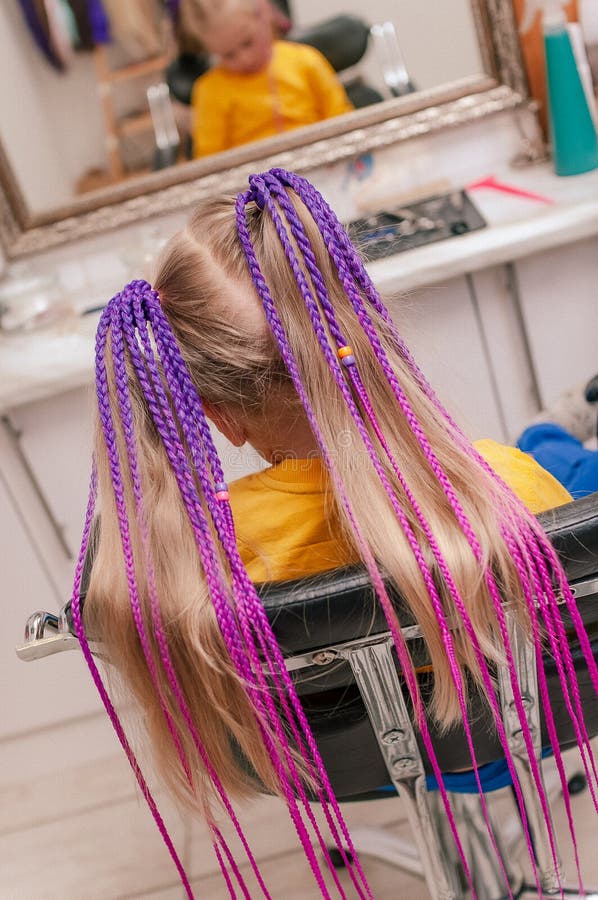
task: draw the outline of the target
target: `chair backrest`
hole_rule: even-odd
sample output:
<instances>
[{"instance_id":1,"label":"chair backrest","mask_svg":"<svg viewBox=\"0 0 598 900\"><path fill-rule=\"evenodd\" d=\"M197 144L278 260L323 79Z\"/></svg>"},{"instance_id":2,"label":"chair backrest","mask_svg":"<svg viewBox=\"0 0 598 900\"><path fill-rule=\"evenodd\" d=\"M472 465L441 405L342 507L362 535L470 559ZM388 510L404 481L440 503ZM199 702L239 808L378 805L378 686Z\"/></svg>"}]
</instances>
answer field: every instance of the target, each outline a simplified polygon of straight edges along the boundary
<instances>
[{"instance_id":1,"label":"chair backrest","mask_svg":"<svg viewBox=\"0 0 598 900\"><path fill-rule=\"evenodd\" d=\"M370 26L363 20L355 16L342 14L330 18L311 26L300 28L293 28L286 37L287 40L312 46L321 52L337 73L357 64L362 58L367 50L370 34Z\"/></svg>"},{"instance_id":2,"label":"chair backrest","mask_svg":"<svg viewBox=\"0 0 598 900\"><path fill-rule=\"evenodd\" d=\"M378 634L383 639L388 626L376 601L367 573L355 566L299 581L264 585L259 589L269 618L284 653L337 796L345 797L368 793L388 783L388 771L351 665L339 648L354 647ZM557 551L577 599L578 605L598 658L598 493L545 514L539 518ZM479 765L501 759L504 755L486 706L473 691L470 698L477 760ZM430 692L433 676L419 629L398 593L389 585L417 669L423 696ZM464 733L459 727L444 735L432 726L431 733L438 761L443 772L469 768L471 764ZM555 691L554 715L560 744L565 747L576 743L574 731L560 694L558 674L550 658L544 664L549 688ZM572 652L578 675L581 696L587 715L586 723L590 737L598 732L598 706L582 654L573 645ZM419 747L427 772L432 772L423 746ZM568 625L565 609L562 618Z\"/></svg>"},{"instance_id":3,"label":"chair backrest","mask_svg":"<svg viewBox=\"0 0 598 900\"><path fill-rule=\"evenodd\" d=\"M370 716L374 704L364 701L364 684L356 678L355 658L373 647L387 655L382 661L394 668L386 673L398 690L402 682L396 659L392 659L386 621L377 603L366 571L354 566L299 581L260 585L259 591L317 741L333 787L339 798L364 795L388 783L388 769ZM539 517L560 558L573 591L595 655L598 660L598 493L551 511ZM36 613L28 620L24 644L16 650L20 657L29 661L64 649L77 648L68 602L58 617L47 613ZM476 759L480 765L504 758L487 706L472 690L470 698ZM399 594L388 584L406 638L409 642L424 698L430 692L433 676L420 630ZM470 767L470 757L463 731L458 727L443 735L431 724L430 732L441 771L456 771ZM555 663L549 658L543 660L549 691L554 690L553 714L561 748L577 743L573 727L563 702ZM598 706L583 654L572 637L572 651L589 737L598 734ZM84 602L94 553L95 537L92 533L80 592ZM424 769L431 775L431 767L422 743L417 741ZM409 700L402 691L403 719L409 710ZM566 628L571 626L565 606L561 615ZM548 744L540 709L540 721L543 743Z\"/></svg>"}]
</instances>

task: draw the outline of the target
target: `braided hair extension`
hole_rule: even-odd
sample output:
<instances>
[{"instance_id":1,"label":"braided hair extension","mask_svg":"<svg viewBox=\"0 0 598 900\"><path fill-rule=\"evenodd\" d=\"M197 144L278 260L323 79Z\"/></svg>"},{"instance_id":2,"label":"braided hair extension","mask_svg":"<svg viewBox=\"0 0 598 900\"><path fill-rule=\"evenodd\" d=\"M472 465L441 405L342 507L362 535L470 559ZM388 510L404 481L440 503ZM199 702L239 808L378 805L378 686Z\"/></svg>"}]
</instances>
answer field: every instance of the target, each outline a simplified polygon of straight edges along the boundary
<instances>
[{"instance_id":1,"label":"braided hair extension","mask_svg":"<svg viewBox=\"0 0 598 900\"><path fill-rule=\"evenodd\" d=\"M582 621L552 545L547 541L535 519L531 518L517 498L503 507L505 522L501 523L501 531L515 561L524 592L538 651L541 650L535 597L542 614L544 627L556 658L566 706L572 719L595 806L596 768L585 726L573 663L561 616L558 610L554 584L547 569L547 560L551 566L552 577L556 578L570 610L593 682L596 688L596 665ZM336 326L333 309L327 298L325 285L319 273L304 228L283 186L290 186L308 207L324 239L332 261L361 324L377 354L407 420L413 415L390 367L364 304L361 292L365 293L370 304L391 326L391 333L418 381L462 443L466 440L435 397L417 368L376 292L344 229L313 186L298 176L278 169L256 179L256 192L263 193L265 183L285 214L293 236L304 255L303 259L310 274L332 335L340 347L345 343ZM391 455L366 394L357 366L350 365L348 373L355 392L425 533L446 583L462 617L464 610L458 602L453 582L439 557L433 540ZM460 523L479 557L479 548L455 496L434 459L432 468L443 484ZM504 639L504 618L496 584L491 588ZM564 790L566 782L558 743L552 739L553 749ZM433 457L432 449L416 422L415 430L428 458ZM485 666L469 622L464 618L464 623L475 647L483 674ZM545 704L548 732L554 737L554 719L549 704ZM516 701L519 693L507 641L507 654ZM501 481L469 444L474 456L496 480ZM546 682L543 670L539 675L540 688L546 701ZM292 253L288 241L280 237L286 254ZM568 817L572 820L567 790L564 791ZM543 794L537 769L534 774L541 798ZM525 512L524 524L513 514ZM573 691L576 710L571 705L569 688ZM507 761L511 755L505 746ZM492 578L491 570L487 570L486 576ZM528 732L527 743L530 751L530 737ZM531 570L533 585L528 579Z\"/></svg>"},{"instance_id":2,"label":"braided hair extension","mask_svg":"<svg viewBox=\"0 0 598 900\"><path fill-rule=\"evenodd\" d=\"M464 672L454 634L469 642L513 782L537 887L541 891L524 802L495 691L495 676L456 578L415 489L393 451L357 359L352 355L328 285L296 204L297 199L307 208L322 239L339 284L394 399L397 415L405 422L475 562L495 619L489 626L499 644L499 662L508 670L516 713L545 820L555 871L558 861L548 805L511 648L499 581L476 531L396 373L374 322L380 320L420 391L435 408L448 436L486 473L496 510L497 531L510 555L522 598L520 616L529 630L539 660L547 644L554 657L565 705L575 732L594 805L598 809L598 775L587 732L576 673L559 605L564 600L598 694L598 670L587 633L555 551L536 521L475 450L445 410L416 365L341 223L315 188L298 175L275 169L249 178L249 189L236 198L235 218L238 243L278 352L301 404L392 635L418 727L437 782L464 871L474 897L474 887L436 755L413 662L379 562L358 520L348 491L303 380L291 336L277 306L276 292L263 273L249 225L248 206L272 223L281 257L287 262L323 360L400 529L427 596L441 638L491 842L500 860L482 789L469 717ZM125 583L136 640L189 796L201 796L201 783L209 784L238 836L262 896L271 897L235 811L209 744L194 716L188 692L194 688L177 668L169 623L154 566L145 483L133 391L139 399L176 484L218 632L236 678L243 690L272 771L270 787L284 799L320 894L331 898L330 878L339 897L346 897L309 799L315 796L359 898L372 896L309 725L259 595L241 559L223 470L198 391L157 292L146 281L134 281L112 299L102 314L96 341L96 376L99 417L120 542ZM80 601L81 578L95 507L98 480L94 471L72 598L73 624L96 686L189 897L193 897L191 887L93 658ZM538 665L538 687L547 732L561 780L580 884L579 860L564 767L544 669ZM205 808L215 854L231 897L236 897L236 884L246 899L253 896L233 853L211 813ZM323 863L315 852L313 838L322 851Z\"/></svg>"},{"instance_id":3,"label":"braided hair extension","mask_svg":"<svg viewBox=\"0 0 598 900\"><path fill-rule=\"evenodd\" d=\"M188 897L193 897L188 877L171 839L154 799L140 768L102 679L87 639L83 623L81 607L81 586L83 569L88 550L97 494L97 479L95 465L93 465L89 495L80 549L75 570L71 602L71 606L74 629L81 646L83 654L95 685L99 693L108 715L133 771L143 796L147 803L161 836L176 867ZM98 327L96 342L100 344L105 341L110 322L110 314L107 307L102 316Z\"/></svg>"},{"instance_id":4,"label":"braided hair extension","mask_svg":"<svg viewBox=\"0 0 598 900\"><path fill-rule=\"evenodd\" d=\"M356 287L368 303L385 321L401 354L424 392L432 401L457 441L509 495L509 505L503 511L507 519L502 531L505 540L511 539L511 550L513 532L522 527L520 516L513 516L514 510L523 516L525 523L520 545L527 557L526 546L531 547L538 563L550 565L573 621L595 689L598 691L598 668L570 589L552 545L547 541L537 521L530 517L522 502L510 492L502 480L473 446L442 405L417 365L377 292L358 253L334 212L319 193L306 179L281 169L273 169L269 174L294 190L312 212L349 297L354 301ZM555 617L554 624L557 628L560 640L564 639L564 627L554 603L546 608ZM566 663L571 679L571 686L578 700L577 679L571 676L572 659L564 640ZM361 322L368 323L367 312L358 300L355 307ZM583 715L578 704L578 714L583 728ZM548 598L554 595L554 584L548 590ZM541 603L545 595L540 590L538 598ZM595 766L592 761L592 769L596 778ZM528 534L531 528L533 537ZM588 746L590 760L592 755Z\"/></svg>"},{"instance_id":5,"label":"braided hair extension","mask_svg":"<svg viewBox=\"0 0 598 900\"><path fill-rule=\"evenodd\" d=\"M270 695L260 659L255 653L254 642L258 641L259 650L264 653L279 693L279 698L297 741L301 742L302 738L289 711L285 694L279 689L281 672L285 683L285 689L294 692L281 654L258 596L238 556L229 505L216 501L214 490L201 470L202 449L195 446L193 435L194 427L201 431L212 472L216 478L223 478L215 447L197 395L187 372L171 331L153 292L145 297L146 304L154 303L153 331L157 346L171 365L164 370L173 397L177 396L177 409L182 410L180 419L196 470L199 474L208 503L231 567L235 597L235 607L243 634L252 655L253 671L248 675L246 670L243 675L250 679L254 673L260 681L260 690L252 696L257 705L266 702L268 719L274 728L285 756L285 764L290 766L296 777L294 785L288 787L286 794L294 821L315 874L320 871L307 834L298 815L294 792L298 793L325 856L329 862L329 854L310 807L303 786L292 761L276 708ZM294 706L313 752L319 757L300 704L295 696ZM320 759L317 773L321 779L327 778ZM171 368L181 382L177 385L170 375ZM346 856L343 846L333 831L341 853ZM275 748L271 747L273 761L277 761ZM270 736L266 730L263 735L267 742ZM332 868L333 879L337 881L336 871ZM185 401L189 410L185 416ZM140 330L144 324L138 323Z\"/></svg>"},{"instance_id":6,"label":"braided hair extension","mask_svg":"<svg viewBox=\"0 0 598 900\"><path fill-rule=\"evenodd\" d=\"M265 204L274 222L283 247L309 309L320 344L350 409L383 484L389 495L394 511L406 534L421 571L440 625L451 668L451 672L457 692L468 743L490 837L498 857L498 852L489 822L478 773L471 733L469 726L461 673L456 662L452 637L432 575L425 562L416 538L376 458L373 446L363 426L359 413L347 388L336 356L331 352L314 300L276 208L268 194L267 182L272 183L274 179L267 176L250 179L250 183L261 203ZM339 348L347 344L335 320L322 277L318 270L306 236L291 204L283 191L277 191L274 183L274 192L291 225L291 232L304 253L304 261L316 287L316 292L325 312L329 328ZM273 313L271 301L264 293L258 272L258 265L253 253L249 250L248 260L271 325ZM403 643L393 607L389 600L384 606L388 621L396 641ZM424 716L420 715L419 724L433 767L437 766ZM459 837L454 826L452 813L438 769L438 781L456 843L460 846ZM410 685L416 693L414 704L421 713L422 707L416 682L412 681ZM306 409L308 404L299 380L294 383ZM289 367L290 349L287 345L284 349L285 361ZM529 852L533 853L526 821L523 817L526 829ZM404 644L399 650L407 661L408 653ZM488 672L487 684L493 697L491 679ZM420 522L426 526L426 532L432 538L430 529L420 516ZM464 868L469 877L466 859L462 858ZM245 235L240 228L241 240L244 241ZM526 816L521 798L522 816ZM503 743L509 754L505 736ZM352 364L350 371L353 376L355 369ZM445 564L443 571L450 575ZM494 715L500 716L497 706ZM512 776L516 775L511 763ZM282 330L278 321L276 328Z\"/></svg>"},{"instance_id":7,"label":"braided hair extension","mask_svg":"<svg viewBox=\"0 0 598 900\"><path fill-rule=\"evenodd\" d=\"M497 729L513 781L519 805L530 857L533 861L533 850L522 796L492 685L492 679L474 630L449 569L441 554L430 527L423 517L416 501L394 459L378 423L356 365L352 364L347 369L356 394L386 454L425 535L457 609L474 647L497 724ZM301 251L332 336L337 344L337 350L347 344L335 319L325 285L301 222L283 187L274 175L267 174L250 180L255 192L266 205L275 223L283 248L311 311L316 317L319 336L323 335L323 328L307 283L272 198L275 197L285 215L292 235ZM453 640L431 572L426 566L414 536L385 477L380 474L396 514L418 559L441 630L457 692L462 719L490 838L494 842L479 778L460 671L455 661ZM364 329L370 338L401 407L429 458L433 453L403 394L389 365L367 312L362 309L352 285L343 276L342 281L347 295L352 301ZM508 642L502 605L496 587L493 594L507 651L507 659L523 732L527 731L526 741L528 752L534 761L533 775L547 821L549 821L547 801L533 751L532 739L525 715ZM341 373L341 368L324 335L322 339L324 352L340 381L341 389L359 427L359 413L346 389ZM449 497L461 524L465 521L466 533L473 534L451 488ZM328 240L327 247L335 263L338 251L334 241ZM555 866L557 861L554 837L550 828L551 847ZM433 470L448 482L433 458ZM337 270L346 276L342 259L337 262ZM528 593L528 606L534 611L533 601ZM367 449L373 454L371 443ZM318 225L317 214L312 212Z\"/></svg>"},{"instance_id":8,"label":"braided hair extension","mask_svg":"<svg viewBox=\"0 0 598 900\"><path fill-rule=\"evenodd\" d=\"M280 241L309 310L314 328L331 369L338 383L337 374L340 370L339 362L331 352L319 313L315 304L301 265L302 263L309 273L317 296L325 316L329 331L337 344L337 350L347 345L334 318L334 311L328 299L325 285L316 263L303 227L285 190L285 186L291 184L297 193L310 209L313 217L326 243L328 250L343 284L346 294L352 302L360 322L371 342L394 390L401 408L409 422L409 416L414 419L413 413L409 410L407 401L397 382L394 373L384 358L384 352L379 342L361 298L354 285L346 280L349 269L347 261L342 259L342 252L338 246L344 243L336 240L341 225L336 219L336 232L333 237L318 217L318 210L322 208L323 202L313 187L298 177L277 170L262 176L256 176L250 180L252 191L246 195L246 200L254 200L259 206L267 209L275 224ZM444 562L440 557L428 524L423 520L390 452L375 418L375 414L367 397L357 366L353 364L347 367L351 383L366 415L390 461L394 471L422 527L457 608L474 646L486 685L496 719L499 733L512 776L515 775L513 762L499 716L500 712L493 691L489 672L472 628L453 581ZM562 633L564 628L557 609L554 587L545 571L541 585L535 572L533 590L528 577L530 556L527 547L530 543L530 536L524 534L519 536L527 562L527 566L523 564L521 551L518 544L513 542L513 534L503 525L502 529L504 538L509 537L509 545L517 566L529 612L536 649L541 652L540 632L537 615L534 588L539 594L539 604L543 613L553 653L557 644L554 632L555 625ZM505 619L497 584L490 569L486 568L484 574L496 611L501 634L505 649L515 701L531 764L533 776L538 790L546 820L550 822L547 802L534 752L531 734L528 727L507 632ZM426 438L416 421L414 425L410 421L436 476L442 484L454 510L458 521L467 537L479 563L482 564L481 548L463 512L451 486L441 469ZM568 711L572 718L582 753L586 775L590 775L584 749L589 753L593 776L595 777L595 769L581 710L578 689L568 645L565 641L564 647L566 659L565 663L574 693L577 709L581 719L581 727L571 706L567 681L560 660L558 664L559 672ZM554 726L554 718L547 702L547 691L545 673L541 672L539 679L541 695L547 708L547 727L555 755L560 776L566 795L566 781L560 752ZM259 292L271 324L269 305L270 301L264 297L263 290L255 271L256 263L255 254L246 253L254 281ZM277 203L286 216L286 223L302 255L301 263L297 257L277 209ZM463 715L466 733L472 756L473 768L477 771L471 736L467 723L467 716ZM525 814L523 800L516 776L514 782L523 818ZM569 803L567 797L566 806L576 854L576 842ZM451 642L446 640L446 620L441 623L449 660L451 655ZM585 636L586 654L590 668L596 666ZM552 856L556 865L556 850L552 830L549 828ZM344 245L351 248L350 261L354 267L355 253L345 233ZM550 545L548 549L555 569L559 572L560 566ZM528 848L533 861L533 853L528 829L524 818ZM464 702L458 683L455 677L462 714L464 713ZM439 605L435 601L434 590L430 590L430 595L436 613L439 614ZM355 413L355 408L344 390L343 395L348 402L349 408ZM577 613L578 628L584 633L583 625ZM373 305L380 311L381 303L378 297ZM415 364L411 357L407 358L412 368ZM366 279L361 279L361 286L367 284ZM422 376L419 380L420 384L426 384ZM404 528L404 523L398 515L399 520ZM552 598L552 605L546 602ZM305 190L301 190L302 185L306 186ZM541 561L546 571L545 562ZM542 543L547 544L545 537ZM241 233L242 241L245 235ZM587 780L592 783L592 777ZM429 588L429 581L425 581Z\"/></svg>"},{"instance_id":9,"label":"braided hair extension","mask_svg":"<svg viewBox=\"0 0 598 900\"><path fill-rule=\"evenodd\" d=\"M530 547L536 563L544 568L544 590L538 590L538 580L534 580L533 592L537 592L537 600L551 620L544 622L549 630L556 627L559 641L564 649L564 659L574 696L582 737L578 736L589 784L593 782L583 753L586 748L595 781L596 770L584 723L576 678L573 671L573 664L561 617L555 602L555 591L545 567L548 563L572 618L595 689L598 690L598 668L583 624L561 566L551 543L547 540L535 518L531 517L521 501L513 494L466 437L441 404L415 362L378 295L360 258L337 217L322 197L309 182L296 175L277 169L272 172L283 183L291 186L312 211L348 295L352 300L360 321L373 342L378 341L368 316L355 291L355 286L359 288L371 307L379 313L387 324L399 350L425 393L432 401L460 446L479 463L503 489L503 495L509 498L508 504L502 503L501 510L506 520L501 524L503 537L516 557L512 538L520 529L519 549L526 557L527 567L518 572L528 591L527 573L533 569L529 554ZM569 695L565 679L561 677L566 699ZM535 604L529 604L531 594L527 593L528 607L535 613ZM560 755L558 748L554 748L557 761Z\"/></svg>"},{"instance_id":10,"label":"braided hair extension","mask_svg":"<svg viewBox=\"0 0 598 900\"><path fill-rule=\"evenodd\" d=\"M125 438L129 468L132 482L136 516L139 521L144 553L144 565L148 580L152 623L160 654L160 659L170 686L181 710L203 762L226 806L226 796L199 738L176 678L164 631L156 588L149 544L144 522L142 487L137 463L132 411L128 387L124 353L123 331L115 326L111 332L112 358L120 416ZM132 611L152 680L159 695L161 691L142 616L133 570L131 545L125 510L120 510L121 532L126 560ZM113 324L124 329L127 335L127 344L139 379L144 381L144 389L148 391L145 371L135 341L131 339L131 320L127 318L126 304L122 303L115 309ZM103 417L102 423L111 461L112 479L115 490L122 498L123 490L114 431ZM173 719L164 701L160 697L162 710L186 776L192 787L192 778ZM213 827L214 834L231 865L245 896L249 895L230 851L219 830ZM139 296L138 289L145 290L144 283L130 286L133 304L137 308ZM98 379L98 391L107 396L105 367ZM231 808L229 813L239 833L239 828ZM214 847L222 869L222 861L219 849ZM151 352L148 343L144 342L145 353ZM255 861L246 847L252 867ZM160 412L155 408L155 415L159 420Z\"/></svg>"},{"instance_id":11,"label":"braided hair extension","mask_svg":"<svg viewBox=\"0 0 598 900\"><path fill-rule=\"evenodd\" d=\"M230 507L216 497L224 477L202 408L156 294L145 281L131 283L109 303L98 331L97 350L98 403L117 508L132 614L153 683L184 772L192 785L192 778L169 704L174 703L180 712L208 773L244 847L263 896L270 896L240 825L200 739L171 661L154 580L148 536L144 531L143 488L139 475L126 360L130 363L169 458L195 534L197 548L226 647L252 699L281 789L323 898L330 895L298 804L299 800L321 848L339 896L346 897L311 807L279 715L281 708L299 747L309 762L309 772L325 810L334 805L337 821L326 811L332 833L350 871L359 898L372 897L331 788L297 696L289 697L294 690L259 598L238 557ZM73 607L76 630L99 691L139 780L143 778L89 651L78 600L80 573ZM148 583L152 632L149 636L140 604L129 524L135 520L140 529L143 551L143 565ZM222 857L223 852L246 898L251 896L221 832L212 824L214 848L232 896L236 896ZM228 588L204 511L204 502L230 566L232 583ZM149 791L142 788L190 896L190 887ZM111 348L111 361L116 399L111 403L107 361L108 342ZM166 697L157 678L158 665L165 671L171 695ZM85 557L94 503L90 503L81 559ZM127 504L125 480L131 480L134 510ZM118 450L119 430L123 434L125 452ZM264 673L260 652L269 664L269 674ZM268 674L271 678L279 698L274 698ZM156 642L158 653L154 657L152 642Z\"/></svg>"},{"instance_id":12,"label":"braided hair extension","mask_svg":"<svg viewBox=\"0 0 598 900\"><path fill-rule=\"evenodd\" d=\"M380 427L356 365L349 365L347 369L356 394L405 494L428 541L438 565L474 646L483 672L488 695L494 702L494 713L499 723L498 728L513 778L515 771L500 718L500 712L492 687L492 681L485 659L449 568L441 553L432 531L395 460ZM453 637L431 572L424 559L412 529L381 469L374 460L383 483L389 495L394 511L406 534L423 576L442 634L458 699L462 720L489 834L498 858L498 852L490 826L469 724L462 674L456 661ZM337 344L337 350L347 344L334 316L334 310L301 221L287 195L276 178L266 175L262 178L269 186L285 214L293 237L301 249L329 328ZM293 251L277 211L270 201L266 200L285 249L292 265ZM344 382L338 360L332 357L335 368L340 377L341 388L356 421L360 424L359 412ZM531 851L531 845L522 797L520 801L523 822ZM300 272L302 290L309 291ZM373 456L373 447L368 440L368 450ZM334 245L330 248L331 256L334 251Z\"/></svg>"}]
</instances>

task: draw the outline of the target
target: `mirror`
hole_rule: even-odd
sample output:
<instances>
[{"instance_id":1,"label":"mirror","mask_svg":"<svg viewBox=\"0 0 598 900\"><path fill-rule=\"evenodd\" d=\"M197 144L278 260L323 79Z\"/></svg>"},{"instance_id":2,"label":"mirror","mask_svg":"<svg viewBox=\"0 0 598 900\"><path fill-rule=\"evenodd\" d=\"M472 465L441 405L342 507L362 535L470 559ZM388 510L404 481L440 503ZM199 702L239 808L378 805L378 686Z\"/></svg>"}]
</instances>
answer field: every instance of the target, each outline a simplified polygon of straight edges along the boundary
<instances>
[{"instance_id":1,"label":"mirror","mask_svg":"<svg viewBox=\"0 0 598 900\"><path fill-rule=\"evenodd\" d=\"M160 0L139 0L127 7L155 11L150 35L134 34L117 0L101 0L114 40L112 44L90 44L85 52L65 53L60 72L40 49L41 38L23 11L44 5L7 0L0 7L0 39L3 73L0 83L3 113L0 128L0 174L10 220L3 225L2 240L10 257L32 250L26 233L35 230L34 249L69 240L70 222L77 216L78 234L97 230L100 219L89 214L121 203L117 225L132 219L125 204L135 197L138 218L143 200L190 181L221 185L223 180L210 178L220 171L230 180L237 167L263 160L273 164L285 152L284 165L296 168L319 164L318 149L330 159L334 138L347 137L338 146L340 157L356 153L348 136L361 129L360 151L368 149L368 135L375 139L377 125L467 96L482 103L482 92L503 83L510 87L500 95L508 106L517 100L514 92L525 90L510 0L372 0L367 6L367 26L380 26L365 40L365 53L336 74L357 107L353 111L247 143L198 159L191 159L190 108L170 98L164 86L167 65L179 55L168 10L177 4ZM314 0L292 0L287 8L293 28L285 35L278 19L279 36L285 41L317 38L322 25L321 5ZM349 16L364 22L363 5L354 0L328 0L325 20ZM338 49L347 39L341 28L336 43L327 36L328 57L339 68ZM141 215L148 216L163 210L156 195ZM101 228L116 222L103 216Z\"/></svg>"}]
</instances>

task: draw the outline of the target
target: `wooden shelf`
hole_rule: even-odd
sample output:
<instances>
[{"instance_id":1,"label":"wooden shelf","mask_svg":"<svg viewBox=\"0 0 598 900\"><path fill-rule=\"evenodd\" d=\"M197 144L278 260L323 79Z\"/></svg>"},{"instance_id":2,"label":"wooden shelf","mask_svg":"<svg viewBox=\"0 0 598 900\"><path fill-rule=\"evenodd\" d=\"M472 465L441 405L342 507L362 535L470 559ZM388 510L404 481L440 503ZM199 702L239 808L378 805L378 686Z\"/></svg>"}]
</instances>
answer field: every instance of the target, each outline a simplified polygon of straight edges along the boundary
<instances>
[{"instance_id":1,"label":"wooden shelf","mask_svg":"<svg viewBox=\"0 0 598 900\"><path fill-rule=\"evenodd\" d=\"M164 71L171 60L168 56L164 55L146 60L106 72L105 75L106 80L112 83L117 83L141 77L152 74L158 71Z\"/></svg>"},{"instance_id":2,"label":"wooden shelf","mask_svg":"<svg viewBox=\"0 0 598 900\"><path fill-rule=\"evenodd\" d=\"M150 112L142 112L137 114L128 116L118 120L117 125L117 131L122 136L129 136L146 132L152 130L153 126L152 118Z\"/></svg>"},{"instance_id":3,"label":"wooden shelf","mask_svg":"<svg viewBox=\"0 0 598 900\"><path fill-rule=\"evenodd\" d=\"M94 51L94 61L105 126L106 151L108 167L108 176L112 183L122 180L126 175L121 156L120 142L124 138L151 132L154 127L148 107L141 112L120 118L115 114L114 95L120 85L145 76L154 76L153 80L163 80L165 71L172 58L172 54L163 54L116 69L110 68L110 58L105 46L99 44Z\"/></svg>"}]
</instances>

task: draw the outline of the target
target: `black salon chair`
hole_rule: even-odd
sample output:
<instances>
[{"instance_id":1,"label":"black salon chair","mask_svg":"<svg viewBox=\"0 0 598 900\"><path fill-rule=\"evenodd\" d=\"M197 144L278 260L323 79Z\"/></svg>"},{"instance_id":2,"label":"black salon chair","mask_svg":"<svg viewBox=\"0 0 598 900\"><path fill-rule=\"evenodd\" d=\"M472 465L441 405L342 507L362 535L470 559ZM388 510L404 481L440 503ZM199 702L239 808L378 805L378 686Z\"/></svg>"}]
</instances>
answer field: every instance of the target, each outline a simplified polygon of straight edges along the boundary
<instances>
[{"instance_id":1,"label":"black salon chair","mask_svg":"<svg viewBox=\"0 0 598 900\"><path fill-rule=\"evenodd\" d=\"M361 568L350 568L295 582L262 585L260 593L315 736L336 795L344 802L399 794L414 836L414 845L385 834L372 836L366 828L353 830L354 845L365 857L369 852L425 879L431 896L437 900L464 898L467 894L444 810L436 792L428 792L425 781L432 769L414 724L385 620L374 597L368 575ZM598 493L545 514L540 519L561 558L591 640L593 652L598 659ZM513 699L509 678L498 673L498 692L507 734L523 793L543 891L554 894L558 884L545 823L522 740L520 725L510 714ZM498 900L508 894L487 833L478 795L451 794L451 802L480 900ZM79 645L73 634L68 603L59 616L37 612L27 623L25 642L17 651L20 657L28 660ZM528 699L527 714L538 758L548 741L538 697L534 648L507 613L522 692ZM538 896L535 887L527 886L514 860L513 847L522 847L521 831L515 814L508 823L502 818L494 832L513 897ZM477 759L480 766L500 761L504 755L485 705L473 695L471 718ZM471 761L462 729L457 728L444 735L431 725L432 740L441 769L448 772L471 768ZM425 694L433 675L428 671L426 649L418 626L390 586ZM598 705L582 653L574 642L572 649L589 736L598 735ZM548 684L555 696L554 715L561 748L575 745L573 728L562 703L555 665L548 659L544 661ZM585 895L598 900L598 892ZM568 896L581 896L573 889Z\"/></svg>"}]
</instances>

